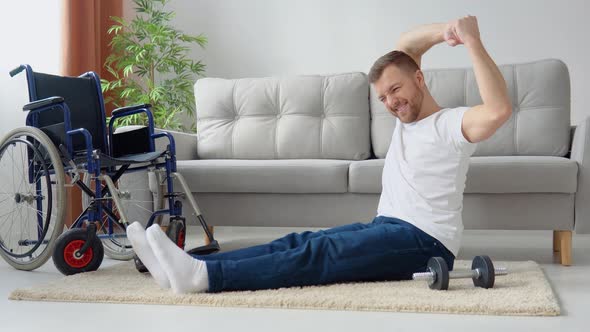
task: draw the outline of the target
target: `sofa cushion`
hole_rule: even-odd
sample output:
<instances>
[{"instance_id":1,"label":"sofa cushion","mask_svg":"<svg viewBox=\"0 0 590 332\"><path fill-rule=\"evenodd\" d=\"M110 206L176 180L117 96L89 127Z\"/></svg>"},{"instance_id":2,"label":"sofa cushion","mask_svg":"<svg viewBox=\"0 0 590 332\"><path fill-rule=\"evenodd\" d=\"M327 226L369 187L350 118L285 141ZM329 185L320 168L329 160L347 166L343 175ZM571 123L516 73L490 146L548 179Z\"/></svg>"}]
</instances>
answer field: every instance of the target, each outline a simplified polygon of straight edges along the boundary
<instances>
[{"instance_id":1,"label":"sofa cushion","mask_svg":"<svg viewBox=\"0 0 590 332\"><path fill-rule=\"evenodd\" d=\"M385 159L368 159L370 160L359 161L355 161L350 164L349 175L349 192L356 193L381 193L382 189L382 175Z\"/></svg>"},{"instance_id":2,"label":"sofa cushion","mask_svg":"<svg viewBox=\"0 0 590 332\"><path fill-rule=\"evenodd\" d=\"M195 93L197 113L198 155L200 159L333 159L362 160L370 157L368 82L365 74L359 72L326 76L296 76L280 78L250 78L229 80L217 78L202 78L195 83Z\"/></svg>"},{"instance_id":3,"label":"sofa cushion","mask_svg":"<svg viewBox=\"0 0 590 332\"><path fill-rule=\"evenodd\" d=\"M577 189L577 180L578 164L573 160L561 157L541 156L500 156L496 157L471 157L470 166L467 177L465 192L471 193L575 193Z\"/></svg>"},{"instance_id":4,"label":"sofa cushion","mask_svg":"<svg viewBox=\"0 0 590 332\"><path fill-rule=\"evenodd\" d=\"M346 193L348 185L348 172L350 161L317 159L313 160L306 159L288 160L248 160L226 159L206 159L204 160L186 160L177 162L177 169L185 178L189 185L192 192L211 192L272 193Z\"/></svg>"},{"instance_id":5,"label":"sofa cushion","mask_svg":"<svg viewBox=\"0 0 590 332\"><path fill-rule=\"evenodd\" d=\"M478 144L473 156L503 156L514 155L563 156L568 152L570 139L570 83L568 69L562 61L551 59L528 63L498 66L507 83L508 92L513 104L513 113L510 119L490 138ZM457 69L433 69L424 71L426 83L432 95L441 107L475 106L482 103L474 73L471 67ZM378 99L371 85L371 140L375 156L385 158L391 139L396 118L389 113Z\"/></svg>"},{"instance_id":6,"label":"sofa cushion","mask_svg":"<svg viewBox=\"0 0 590 332\"><path fill-rule=\"evenodd\" d=\"M561 157L541 156L499 156L495 157L471 157L469 169L467 175L465 193L575 193L577 189L577 180L578 164L573 160ZM384 159L373 159L375 160L355 161L351 163L349 174L349 191L355 193L380 193L382 189L381 178L384 163Z\"/></svg>"}]
</instances>

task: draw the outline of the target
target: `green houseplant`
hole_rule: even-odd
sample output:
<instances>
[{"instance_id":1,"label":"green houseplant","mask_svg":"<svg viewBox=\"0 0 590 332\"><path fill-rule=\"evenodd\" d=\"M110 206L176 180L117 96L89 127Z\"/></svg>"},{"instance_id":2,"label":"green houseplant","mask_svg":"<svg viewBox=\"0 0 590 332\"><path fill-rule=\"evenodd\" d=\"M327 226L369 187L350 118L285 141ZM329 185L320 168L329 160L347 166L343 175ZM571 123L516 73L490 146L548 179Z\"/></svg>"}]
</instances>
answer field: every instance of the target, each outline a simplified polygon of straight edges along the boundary
<instances>
[{"instance_id":1,"label":"green houseplant","mask_svg":"<svg viewBox=\"0 0 590 332\"><path fill-rule=\"evenodd\" d=\"M204 35L193 36L185 34L169 25L175 13L165 11L164 8L169 0L134 0L137 14L129 23L120 17L110 17L116 23L109 28L108 33L114 35L110 44L112 52L105 61L105 67L113 76L112 80L101 79L102 90L105 95L105 102L111 103L116 107L138 104L151 104L155 126L158 128L187 131L195 131L194 124L189 127L184 126L178 117L182 112L194 117L195 112L195 102L192 88L197 77L203 74L205 66L201 61L194 61L188 58L189 45L195 43L203 49L208 41ZM148 124L145 115L139 114L118 119L116 125Z\"/></svg>"}]
</instances>

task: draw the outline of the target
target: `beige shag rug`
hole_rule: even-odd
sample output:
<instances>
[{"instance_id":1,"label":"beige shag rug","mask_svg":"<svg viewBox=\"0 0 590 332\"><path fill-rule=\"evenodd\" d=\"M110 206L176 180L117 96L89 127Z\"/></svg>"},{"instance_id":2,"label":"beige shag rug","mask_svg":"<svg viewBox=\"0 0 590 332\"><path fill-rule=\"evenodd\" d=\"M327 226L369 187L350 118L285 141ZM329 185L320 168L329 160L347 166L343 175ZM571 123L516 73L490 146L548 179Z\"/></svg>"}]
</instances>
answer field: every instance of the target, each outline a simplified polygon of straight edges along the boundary
<instances>
[{"instance_id":1,"label":"beige shag rug","mask_svg":"<svg viewBox=\"0 0 590 332\"><path fill-rule=\"evenodd\" d=\"M374 311L446 313L469 314L504 315L555 316L560 314L560 307L552 289L539 265L533 261L519 262L495 262L496 266L505 266L510 270L510 275L497 277L495 287L489 290L474 287L470 279L451 279L449 291L438 291L430 290L425 282L415 281L377 282L353 283L287 288L272 290L248 291L178 295L169 290L160 289L149 275L137 273L131 261L99 269L98 271L74 275L41 285L13 291L8 298L14 300L154 304L243 307L289 308L308 309ZM471 267L469 261L455 261L455 269Z\"/></svg>"}]
</instances>

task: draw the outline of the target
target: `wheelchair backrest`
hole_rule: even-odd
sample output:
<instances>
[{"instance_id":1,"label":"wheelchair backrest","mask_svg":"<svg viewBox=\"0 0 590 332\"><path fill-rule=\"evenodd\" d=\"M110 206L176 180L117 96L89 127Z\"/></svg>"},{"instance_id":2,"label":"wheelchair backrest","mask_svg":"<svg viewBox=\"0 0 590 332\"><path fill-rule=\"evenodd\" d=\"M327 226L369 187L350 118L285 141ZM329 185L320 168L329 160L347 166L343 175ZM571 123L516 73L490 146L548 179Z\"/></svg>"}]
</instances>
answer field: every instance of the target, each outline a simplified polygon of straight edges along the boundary
<instances>
[{"instance_id":1,"label":"wheelchair backrest","mask_svg":"<svg viewBox=\"0 0 590 332\"><path fill-rule=\"evenodd\" d=\"M63 97L70 111L71 119L71 129L84 128L88 130L92 136L93 148L98 149L103 153L107 153L105 114L103 107L102 95L99 84L92 76L78 77L67 77L33 72L36 96L30 92L31 101L57 96ZM47 132L56 145L65 144L65 133L63 113L57 110L39 113L37 126ZM72 139L74 152L86 151L85 139L80 135L74 135Z\"/></svg>"}]
</instances>

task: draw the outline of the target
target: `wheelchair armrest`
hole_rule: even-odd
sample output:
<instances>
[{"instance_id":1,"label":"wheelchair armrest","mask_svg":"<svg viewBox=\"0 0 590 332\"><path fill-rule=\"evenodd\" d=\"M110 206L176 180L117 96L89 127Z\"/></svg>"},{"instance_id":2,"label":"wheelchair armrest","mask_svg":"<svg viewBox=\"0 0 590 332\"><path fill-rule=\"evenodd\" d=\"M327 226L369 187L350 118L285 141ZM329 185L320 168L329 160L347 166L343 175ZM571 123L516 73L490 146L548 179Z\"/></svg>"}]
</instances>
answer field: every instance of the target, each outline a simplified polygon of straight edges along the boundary
<instances>
[{"instance_id":1,"label":"wheelchair armrest","mask_svg":"<svg viewBox=\"0 0 590 332\"><path fill-rule=\"evenodd\" d=\"M88 130L84 128L78 128L73 130L68 130L66 133L68 136L81 135L83 136L85 141L86 147L87 166L90 173L94 172L94 166L92 162L93 158L92 159L93 147L92 136ZM72 155L73 151L68 148L68 152Z\"/></svg>"},{"instance_id":2,"label":"wheelchair armrest","mask_svg":"<svg viewBox=\"0 0 590 332\"><path fill-rule=\"evenodd\" d=\"M27 111L36 109L64 102L64 98L63 97L53 96L55 97L51 97L35 101L27 104L23 106L23 111Z\"/></svg>"},{"instance_id":3,"label":"wheelchair armrest","mask_svg":"<svg viewBox=\"0 0 590 332\"><path fill-rule=\"evenodd\" d=\"M116 109L111 113L112 115L108 125L108 134L109 146L109 155L113 156L113 148L112 144L113 140L113 126L116 119L127 116L140 113L145 113L148 119L148 129L150 137L150 147L149 151L151 152L155 151L154 146L154 138L152 137L154 129L153 115L150 110L151 104L143 104L141 105L136 105L127 107L123 107Z\"/></svg>"},{"instance_id":4,"label":"wheelchair armrest","mask_svg":"<svg viewBox=\"0 0 590 332\"><path fill-rule=\"evenodd\" d=\"M153 134L153 130L154 126L153 121L153 116L150 110L151 104L143 104L141 105L136 105L127 107L123 107L115 109L111 114L111 118L109 122L109 135L112 135L113 131L113 126L115 119L136 114L141 113L145 113L148 119L148 126L151 134Z\"/></svg>"},{"instance_id":5,"label":"wheelchair armrest","mask_svg":"<svg viewBox=\"0 0 590 332\"><path fill-rule=\"evenodd\" d=\"M147 109L151 108L152 104L140 104L142 105L137 105L122 107L116 109L111 112L112 116L117 117L127 115L124 113L128 112L133 111L140 109Z\"/></svg>"},{"instance_id":6,"label":"wheelchair armrest","mask_svg":"<svg viewBox=\"0 0 590 332\"><path fill-rule=\"evenodd\" d=\"M77 134L77 131L72 131L70 112L68 107L63 97L55 96L35 101L27 104L23 107L23 111L31 111L27 114L25 122L27 126L39 127L35 116L39 113L51 111L61 111L63 114L63 125L65 132L65 143L68 152L71 156L73 153L73 148L71 139L72 133ZM57 125L60 123L56 123L53 125Z\"/></svg>"}]
</instances>

